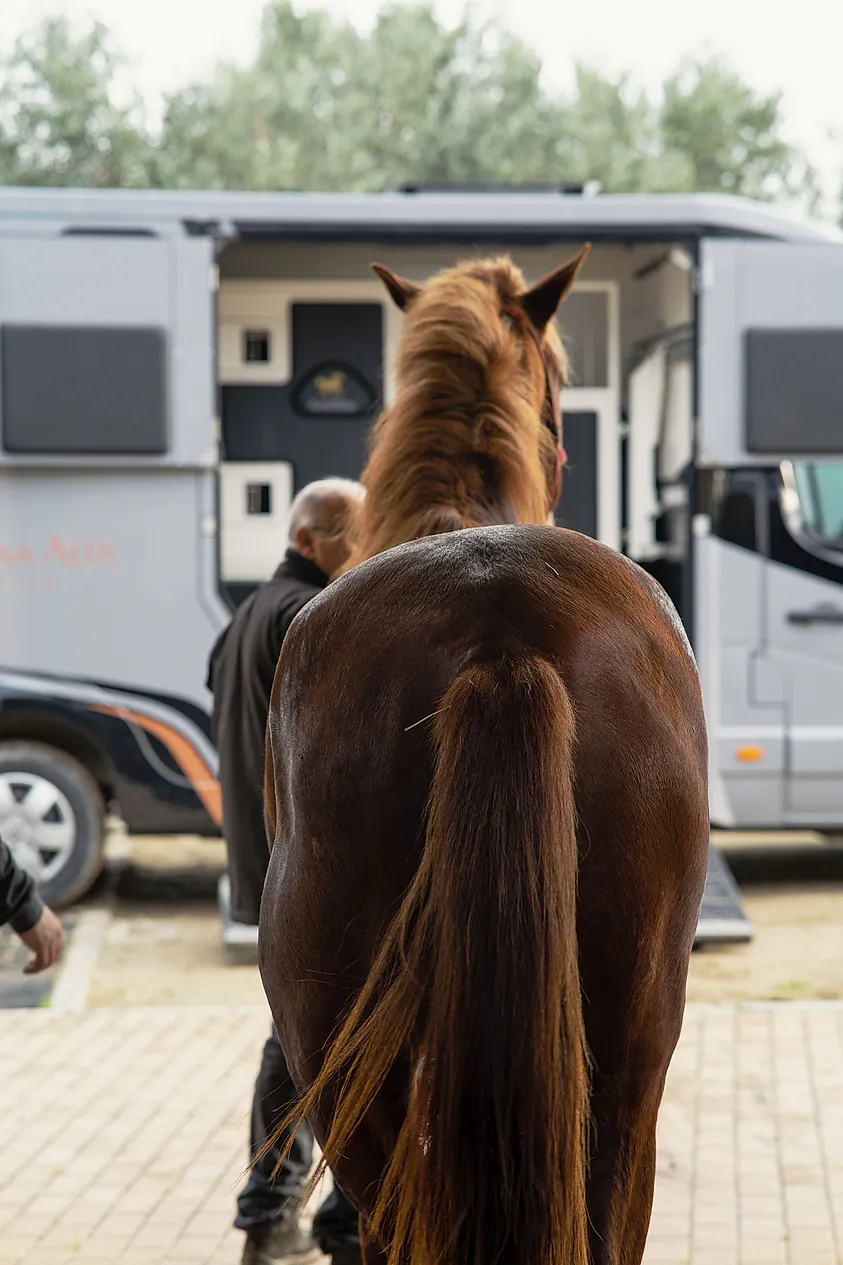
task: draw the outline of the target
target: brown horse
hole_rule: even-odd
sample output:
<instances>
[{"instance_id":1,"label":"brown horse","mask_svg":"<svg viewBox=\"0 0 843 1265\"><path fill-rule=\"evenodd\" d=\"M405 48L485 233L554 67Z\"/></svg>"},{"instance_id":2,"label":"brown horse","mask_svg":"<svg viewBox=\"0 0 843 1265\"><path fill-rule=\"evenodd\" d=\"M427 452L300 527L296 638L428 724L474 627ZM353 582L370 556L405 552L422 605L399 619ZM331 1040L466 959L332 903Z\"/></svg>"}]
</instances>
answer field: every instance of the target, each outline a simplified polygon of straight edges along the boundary
<instances>
[{"instance_id":1,"label":"brown horse","mask_svg":"<svg viewBox=\"0 0 843 1265\"><path fill-rule=\"evenodd\" d=\"M621 555L581 535L543 525L558 498L561 443L558 391L565 363L552 321L582 262L582 255L530 290L508 260L462 264L421 288L378 270L406 316L395 400L377 426L365 478L368 492L350 570L304 609L288 633L275 677L267 740L267 822L273 847L261 913L259 966L283 1048L325 1158L359 1211L366 1255L398 1265L629 1265L642 1261L653 1199L656 1121L667 1069L681 1029L688 964L704 881L708 846L707 741L695 663L677 615L657 583Z\"/></svg>"}]
</instances>

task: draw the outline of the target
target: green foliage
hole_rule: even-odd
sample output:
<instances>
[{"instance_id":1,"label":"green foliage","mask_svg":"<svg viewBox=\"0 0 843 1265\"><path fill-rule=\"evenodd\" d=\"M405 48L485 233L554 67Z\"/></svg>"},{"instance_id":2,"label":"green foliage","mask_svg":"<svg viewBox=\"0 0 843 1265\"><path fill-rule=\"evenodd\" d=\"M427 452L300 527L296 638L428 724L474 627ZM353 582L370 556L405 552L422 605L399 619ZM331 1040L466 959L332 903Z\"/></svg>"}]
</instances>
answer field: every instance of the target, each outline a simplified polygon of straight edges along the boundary
<instances>
[{"instance_id":1,"label":"green foliage","mask_svg":"<svg viewBox=\"0 0 843 1265\"><path fill-rule=\"evenodd\" d=\"M799 152L782 138L781 93L766 97L757 95L730 68L714 57L701 61L685 61L665 84L660 123L666 151L673 153L687 165L687 188L741 194L754 198L774 200L805 196L814 201L818 193L815 173Z\"/></svg>"},{"instance_id":2,"label":"green foliage","mask_svg":"<svg viewBox=\"0 0 843 1265\"><path fill-rule=\"evenodd\" d=\"M20 40L0 69L0 181L14 184L377 191L405 181L501 182L599 180L604 190L620 192L713 191L810 202L816 191L815 176L805 158L782 138L781 99L760 95L717 59L687 61L668 79L657 101L624 76L613 78L587 66L577 65L573 90L555 97L542 87L540 58L505 27L468 18L447 27L422 3L386 7L368 34L318 9L299 13L288 0L271 0L263 14L258 51L250 66L219 65L206 82L191 84L166 100L161 129L151 132L136 101L118 105L120 61L100 23L78 34L64 18L51 19Z\"/></svg>"},{"instance_id":3,"label":"green foliage","mask_svg":"<svg viewBox=\"0 0 843 1265\"><path fill-rule=\"evenodd\" d=\"M210 85L196 85L172 97L165 113L162 150L167 183L175 185L256 188L379 190L406 180L526 180L562 176L555 126L557 112L540 87L540 61L519 41L493 27L464 24L452 29L441 25L430 10L421 6L386 8L368 37L316 10L297 15L288 3L275 3L266 8L256 63L244 72L221 67Z\"/></svg>"},{"instance_id":4,"label":"green foliage","mask_svg":"<svg viewBox=\"0 0 843 1265\"><path fill-rule=\"evenodd\" d=\"M37 30L18 39L9 57L0 66L0 176L4 183L28 185L74 185L96 187L146 184L149 139L137 117L138 106L121 107L115 103L115 77L121 63L112 50L106 29L99 22L77 35L66 18L59 17L46 20Z\"/></svg>"}]
</instances>

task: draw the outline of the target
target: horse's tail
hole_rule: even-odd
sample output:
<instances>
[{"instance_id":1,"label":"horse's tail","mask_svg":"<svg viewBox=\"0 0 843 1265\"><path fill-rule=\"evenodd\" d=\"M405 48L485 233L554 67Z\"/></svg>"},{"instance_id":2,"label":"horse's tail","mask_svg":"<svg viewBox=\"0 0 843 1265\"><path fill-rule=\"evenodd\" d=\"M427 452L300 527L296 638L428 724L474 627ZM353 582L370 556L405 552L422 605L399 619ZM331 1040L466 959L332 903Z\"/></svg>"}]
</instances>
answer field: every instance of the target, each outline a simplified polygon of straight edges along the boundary
<instances>
[{"instance_id":1,"label":"horse's tail","mask_svg":"<svg viewBox=\"0 0 843 1265\"><path fill-rule=\"evenodd\" d=\"M388 1250L390 1265L585 1265L588 1256L585 1183L589 1081L578 969L576 926L577 851L572 783L573 711L564 685L554 667L538 656L511 656L467 667L448 688L435 717L437 752L421 866L390 927L361 994L328 1052L321 1073L301 1107L309 1112L325 1092L332 1122L323 1155L329 1166L338 1161L392 1068L410 1065L408 1103L395 1150L370 1212L371 1229Z\"/></svg>"}]
</instances>

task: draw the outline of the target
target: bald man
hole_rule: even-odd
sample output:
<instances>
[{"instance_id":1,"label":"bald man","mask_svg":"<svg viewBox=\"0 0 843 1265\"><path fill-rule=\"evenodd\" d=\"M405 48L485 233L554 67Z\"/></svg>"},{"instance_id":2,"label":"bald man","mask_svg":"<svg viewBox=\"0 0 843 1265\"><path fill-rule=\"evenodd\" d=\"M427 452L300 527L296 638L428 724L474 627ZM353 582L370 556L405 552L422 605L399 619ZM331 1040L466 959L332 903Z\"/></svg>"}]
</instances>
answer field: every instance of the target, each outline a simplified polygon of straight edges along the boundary
<instances>
[{"instance_id":1,"label":"bald man","mask_svg":"<svg viewBox=\"0 0 843 1265\"><path fill-rule=\"evenodd\" d=\"M350 512L363 496L362 486L352 481L334 478L309 484L297 494L290 509L288 549L275 574L244 602L214 647L209 664L208 687L214 695L213 733L218 752L230 889L230 919L247 933L253 928L256 943L261 896L269 857L263 814L264 741L271 689L282 642L295 616L328 582L347 557L346 533ZM247 1233L241 1265L266 1265L285 1260L303 1265L304 1256L317 1255L316 1242L334 1258L334 1265L351 1265L360 1259L356 1212L338 1190L328 1198L314 1217L314 1239L300 1231L297 1204L312 1162L313 1140L307 1125L298 1132L289 1155L273 1180L280 1149L274 1147L255 1165L238 1197L237 1227ZM295 1093L276 1032L266 1041L253 1099L250 1154L254 1160L278 1118L293 1102Z\"/></svg>"},{"instance_id":2,"label":"bald man","mask_svg":"<svg viewBox=\"0 0 843 1265\"><path fill-rule=\"evenodd\" d=\"M304 486L292 503L289 522L289 547L276 573L242 604L218 640L211 654L207 684L214 697L213 732L219 756L225 834L229 863L231 921L257 928L261 895L268 862L263 813L264 738L271 688L282 643L294 616L322 589L347 556L345 533L349 510L363 496L361 485L349 480L327 479Z\"/></svg>"}]
</instances>

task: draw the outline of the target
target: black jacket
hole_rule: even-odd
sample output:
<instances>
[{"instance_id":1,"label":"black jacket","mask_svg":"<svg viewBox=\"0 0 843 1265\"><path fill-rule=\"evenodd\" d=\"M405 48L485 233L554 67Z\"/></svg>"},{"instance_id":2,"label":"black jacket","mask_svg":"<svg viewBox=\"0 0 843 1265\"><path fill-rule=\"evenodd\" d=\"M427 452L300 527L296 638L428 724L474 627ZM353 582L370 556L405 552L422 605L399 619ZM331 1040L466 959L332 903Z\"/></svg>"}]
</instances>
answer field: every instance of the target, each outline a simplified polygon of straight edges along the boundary
<instances>
[{"instance_id":1,"label":"black jacket","mask_svg":"<svg viewBox=\"0 0 843 1265\"><path fill-rule=\"evenodd\" d=\"M9 847L0 838L0 925L10 922L12 927L17 933L22 934L32 929L39 920L45 907L36 892L33 880L29 874L16 865Z\"/></svg>"},{"instance_id":2,"label":"black jacket","mask_svg":"<svg viewBox=\"0 0 843 1265\"><path fill-rule=\"evenodd\" d=\"M275 575L245 601L214 646L209 663L208 687L214 695L213 736L219 755L219 767L231 894L231 916L238 922L256 924L269 855L263 816L264 744L271 689L282 642L296 614L327 584L328 578L316 565L289 548Z\"/></svg>"}]
</instances>

